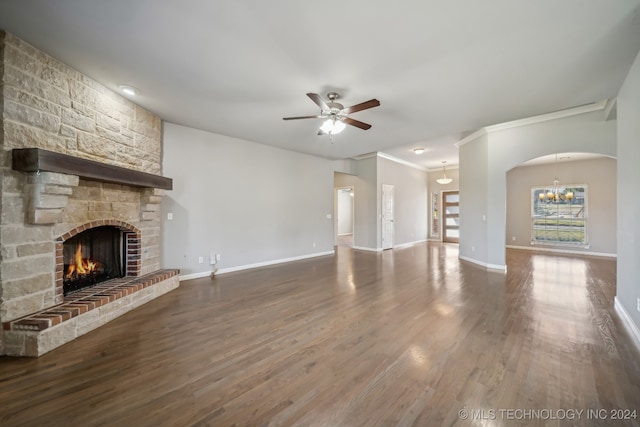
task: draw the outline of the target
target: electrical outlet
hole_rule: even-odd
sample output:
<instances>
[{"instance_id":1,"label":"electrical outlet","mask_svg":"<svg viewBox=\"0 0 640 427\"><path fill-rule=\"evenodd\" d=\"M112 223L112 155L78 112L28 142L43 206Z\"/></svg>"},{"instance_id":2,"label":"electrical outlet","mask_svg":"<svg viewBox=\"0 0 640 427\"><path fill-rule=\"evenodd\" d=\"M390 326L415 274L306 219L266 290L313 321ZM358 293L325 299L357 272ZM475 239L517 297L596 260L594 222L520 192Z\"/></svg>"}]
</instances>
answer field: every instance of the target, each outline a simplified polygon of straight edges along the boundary
<instances>
[{"instance_id":1,"label":"electrical outlet","mask_svg":"<svg viewBox=\"0 0 640 427\"><path fill-rule=\"evenodd\" d=\"M204 259L201 255L198 259L198 263L201 264L204 262Z\"/></svg>"},{"instance_id":2,"label":"electrical outlet","mask_svg":"<svg viewBox=\"0 0 640 427\"><path fill-rule=\"evenodd\" d=\"M216 254L216 261L220 261L221 260L221 256L220 254Z\"/></svg>"},{"instance_id":3,"label":"electrical outlet","mask_svg":"<svg viewBox=\"0 0 640 427\"><path fill-rule=\"evenodd\" d=\"M516 237L514 236L512 236L512 241L516 241Z\"/></svg>"}]
</instances>

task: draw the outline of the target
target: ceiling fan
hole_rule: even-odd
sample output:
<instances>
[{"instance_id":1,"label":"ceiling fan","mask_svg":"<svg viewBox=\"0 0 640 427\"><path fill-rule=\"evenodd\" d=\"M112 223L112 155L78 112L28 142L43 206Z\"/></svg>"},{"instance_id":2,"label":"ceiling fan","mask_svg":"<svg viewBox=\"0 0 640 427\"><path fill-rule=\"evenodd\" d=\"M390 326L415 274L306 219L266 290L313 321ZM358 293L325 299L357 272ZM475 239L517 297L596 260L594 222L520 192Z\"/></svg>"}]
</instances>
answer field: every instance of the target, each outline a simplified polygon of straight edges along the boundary
<instances>
[{"instance_id":1,"label":"ceiling fan","mask_svg":"<svg viewBox=\"0 0 640 427\"><path fill-rule=\"evenodd\" d=\"M326 119L319 131L318 135L328 134L331 136L344 130L346 124L365 130L371 129L372 125L350 118L348 114L379 106L380 102L376 99L372 99L346 108L335 100L340 96L334 92L327 93L328 103L319 95L315 93L307 93L306 95L321 108L320 114L316 115L292 117L284 117L283 120L311 119L312 118L322 118Z\"/></svg>"}]
</instances>

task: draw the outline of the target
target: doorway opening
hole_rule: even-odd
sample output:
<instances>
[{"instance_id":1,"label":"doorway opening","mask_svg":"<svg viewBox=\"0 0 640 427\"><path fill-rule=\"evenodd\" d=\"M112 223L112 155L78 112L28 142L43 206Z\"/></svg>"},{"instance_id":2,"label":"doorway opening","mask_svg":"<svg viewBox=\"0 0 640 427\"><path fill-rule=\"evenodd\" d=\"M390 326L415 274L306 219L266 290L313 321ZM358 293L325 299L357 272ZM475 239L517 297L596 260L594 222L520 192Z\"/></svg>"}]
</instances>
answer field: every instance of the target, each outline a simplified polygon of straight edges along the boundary
<instances>
[{"instance_id":1,"label":"doorway opening","mask_svg":"<svg viewBox=\"0 0 640 427\"><path fill-rule=\"evenodd\" d=\"M337 204L336 215L336 246L353 247L354 241L354 199L355 195L353 186L336 188L336 200Z\"/></svg>"}]
</instances>

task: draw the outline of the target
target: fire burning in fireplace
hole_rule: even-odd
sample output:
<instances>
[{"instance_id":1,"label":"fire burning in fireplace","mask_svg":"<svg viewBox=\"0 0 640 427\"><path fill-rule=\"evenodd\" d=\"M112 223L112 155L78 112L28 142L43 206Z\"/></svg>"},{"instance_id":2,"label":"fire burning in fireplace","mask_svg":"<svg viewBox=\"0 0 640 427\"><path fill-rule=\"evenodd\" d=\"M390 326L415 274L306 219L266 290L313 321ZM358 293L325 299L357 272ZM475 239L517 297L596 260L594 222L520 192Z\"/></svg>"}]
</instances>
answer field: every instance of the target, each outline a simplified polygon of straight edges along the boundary
<instances>
[{"instance_id":1,"label":"fire burning in fireplace","mask_svg":"<svg viewBox=\"0 0 640 427\"><path fill-rule=\"evenodd\" d=\"M127 249L123 237L123 233L119 228L111 226L99 226L84 231L64 242L63 249L63 257L65 261L63 272L63 289L64 295L107 280L124 276L123 259Z\"/></svg>"},{"instance_id":2,"label":"fire burning in fireplace","mask_svg":"<svg viewBox=\"0 0 640 427\"><path fill-rule=\"evenodd\" d=\"M78 242L76 253L75 251L74 259L70 260L65 275L65 279L71 280L74 279L83 278L83 276L91 275L93 273L99 271L101 264L97 261L83 258L82 245Z\"/></svg>"}]
</instances>

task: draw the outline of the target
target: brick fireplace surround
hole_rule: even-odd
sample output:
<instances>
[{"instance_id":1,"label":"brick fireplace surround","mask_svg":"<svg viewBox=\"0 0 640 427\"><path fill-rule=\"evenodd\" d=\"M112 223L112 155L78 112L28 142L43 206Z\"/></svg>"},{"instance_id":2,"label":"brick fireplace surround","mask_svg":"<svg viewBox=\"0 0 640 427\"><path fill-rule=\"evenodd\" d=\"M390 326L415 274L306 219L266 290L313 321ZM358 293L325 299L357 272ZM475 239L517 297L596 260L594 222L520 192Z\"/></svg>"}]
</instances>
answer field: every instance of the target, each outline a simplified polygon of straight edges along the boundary
<instances>
[{"instance_id":1,"label":"brick fireplace surround","mask_svg":"<svg viewBox=\"0 0 640 427\"><path fill-rule=\"evenodd\" d=\"M179 286L177 270L160 270L160 218L159 207L164 191L152 185L97 179L80 172L41 170L33 171L13 170L12 154L14 149L35 148L100 163L119 170L161 176L161 122L159 118L75 70L65 65L10 34L0 32L0 195L0 324L0 355L23 356L39 356ZM64 297L62 289L62 243L85 229L108 225L125 230L129 245L126 258L127 272L125 277L104 282Z\"/></svg>"}]
</instances>

